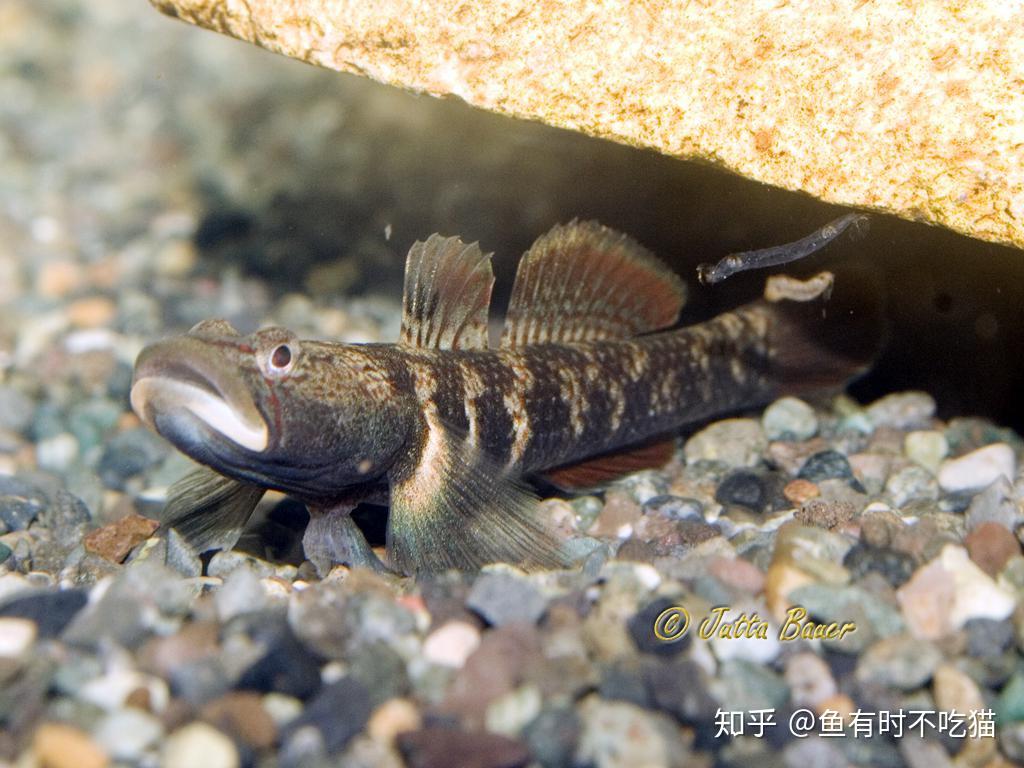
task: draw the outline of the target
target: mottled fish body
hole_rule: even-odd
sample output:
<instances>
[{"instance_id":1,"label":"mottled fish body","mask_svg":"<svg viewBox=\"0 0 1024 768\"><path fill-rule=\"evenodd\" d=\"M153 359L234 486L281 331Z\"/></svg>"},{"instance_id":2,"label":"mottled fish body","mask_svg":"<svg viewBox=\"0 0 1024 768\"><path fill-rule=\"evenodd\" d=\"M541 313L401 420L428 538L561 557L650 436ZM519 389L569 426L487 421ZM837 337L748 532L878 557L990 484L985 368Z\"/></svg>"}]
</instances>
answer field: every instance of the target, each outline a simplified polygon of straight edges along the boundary
<instances>
[{"instance_id":1,"label":"mottled fish body","mask_svg":"<svg viewBox=\"0 0 1024 768\"><path fill-rule=\"evenodd\" d=\"M593 222L572 223L541 236L520 262L500 347L488 349L487 326L492 283L490 256L456 238L433 237L412 247L407 261L401 337L398 344L351 345L300 340L281 328L264 329L244 338L222 320L202 322L187 335L148 346L137 361L131 403L140 416L185 453L211 469L174 489L164 521L199 549L231 547L265 489L279 489L306 501L312 516L304 541L308 557L322 570L335 562L376 566L376 561L348 514L366 498L389 499L388 552L391 566L405 572L476 567L495 560L554 567L566 563L555 540L535 519L535 499L521 478L542 475L562 487L597 486L626 471L665 462L674 432L696 420L768 401L782 392L839 384L866 365L876 344L874 317L838 304L759 301L697 325L670 331L686 298L683 283L635 241Z\"/></svg>"}]
</instances>

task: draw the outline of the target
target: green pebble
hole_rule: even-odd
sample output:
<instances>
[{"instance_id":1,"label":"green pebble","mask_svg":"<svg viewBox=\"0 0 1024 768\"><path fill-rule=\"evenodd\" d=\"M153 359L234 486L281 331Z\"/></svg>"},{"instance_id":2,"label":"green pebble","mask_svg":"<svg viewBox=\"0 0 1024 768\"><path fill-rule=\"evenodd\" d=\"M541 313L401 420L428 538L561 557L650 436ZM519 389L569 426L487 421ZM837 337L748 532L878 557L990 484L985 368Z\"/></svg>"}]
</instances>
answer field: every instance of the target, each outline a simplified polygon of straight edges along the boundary
<instances>
[{"instance_id":1,"label":"green pebble","mask_svg":"<svg viewBox=\"0 0 1024 768\"><path fill-rule=\"evenodd\" d=\"M12 552L11 548L4 544L5 543L0 542L0 563L4 562L11 556Z\"/></svg>"}]
</instances>

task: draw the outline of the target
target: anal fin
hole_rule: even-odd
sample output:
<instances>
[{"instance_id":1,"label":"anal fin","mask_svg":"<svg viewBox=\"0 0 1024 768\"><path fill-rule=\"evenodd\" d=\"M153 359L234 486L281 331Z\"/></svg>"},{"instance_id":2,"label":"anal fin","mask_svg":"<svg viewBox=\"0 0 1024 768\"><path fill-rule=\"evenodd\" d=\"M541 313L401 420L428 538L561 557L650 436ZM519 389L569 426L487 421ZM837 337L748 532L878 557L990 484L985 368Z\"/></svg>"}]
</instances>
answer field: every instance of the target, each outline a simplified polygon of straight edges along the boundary
<instances>
[{"instance_id":1,"label":"anal fin","mask_svg":"<svg viewBox=\"0 0 1024 768\"><path fill-rule=\"evenodd\" d=\"M491 562L508 562L529 567L556 568L569 564L555 537L537 520L538 506L536 497L521 483L510 477L492 461L451 433L433 417L428 416L428 433L418 460L396 469L391 478L391 506L388 530L388 554L392 567L406 573L438 572L448 569L475 570Z\"/></svg>"},{"instance_id":2,"label":"anal fin","mask_svg":"<svg viewBox=\"0 0 1024 768\"><path fill-rule=\"evenodd\" d=\"M263 488L225 477L207 468L200 468L173 484L169 490L167 502L161 516L161 528L174 529L198 554L213 549L228 550L235 546L245 526L265 492Z\"/></svg>"},{"instance_id":3,"label":"anal fin","mask_svg":"<svg viewBox=\"0 0 1024 768\"><path fill-rule=\"evenodd\" d=\"M632 472L661 467L671 460L675 450L675 440L667 439L612 453L607 453L579 462L559 467L543 473L542 477L558 488L568 491L573 491L596 488L606 485Z\"/></svg>"}]
</instances>

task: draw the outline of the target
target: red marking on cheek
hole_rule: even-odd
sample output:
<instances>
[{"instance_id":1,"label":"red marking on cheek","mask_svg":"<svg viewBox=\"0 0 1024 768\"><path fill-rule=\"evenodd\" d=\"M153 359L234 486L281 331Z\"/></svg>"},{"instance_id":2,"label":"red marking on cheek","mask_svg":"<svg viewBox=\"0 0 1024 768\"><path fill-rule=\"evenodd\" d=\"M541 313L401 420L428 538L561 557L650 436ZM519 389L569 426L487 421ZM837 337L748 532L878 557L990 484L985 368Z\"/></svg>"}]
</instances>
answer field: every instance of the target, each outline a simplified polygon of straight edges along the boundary
<instances>
[{"instance_id":1,"label":"red marking on cheek","mask_svg":"<svg viewBox=\"0 0 1024 768\"><path fill-rule=\"evenodd\" d=\"M271 407L273 408L275 433L280 440L282 433L282 419L280 399L277 394L275 382L271 378L264 377L264 381L267 386L269 394Z\"/></svg>"}]
</instances>

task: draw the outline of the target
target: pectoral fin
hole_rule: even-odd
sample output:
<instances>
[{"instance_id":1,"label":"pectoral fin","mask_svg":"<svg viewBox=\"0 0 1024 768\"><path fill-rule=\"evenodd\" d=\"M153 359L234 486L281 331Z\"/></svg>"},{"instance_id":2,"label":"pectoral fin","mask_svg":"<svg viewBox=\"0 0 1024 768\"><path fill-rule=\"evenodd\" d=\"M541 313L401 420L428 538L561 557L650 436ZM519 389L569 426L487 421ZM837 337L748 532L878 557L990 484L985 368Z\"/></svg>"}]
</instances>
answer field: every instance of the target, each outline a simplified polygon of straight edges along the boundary
<instances>
[{"instance_id":1,"label":"pectoral fin","mask_svg":"<svg viewBox=\"0 0 1024 768\"><path fill-rule=\"evenodd\" d=\"M439 572L447 569L474 570L493 562L510 562L530 567L557 568L567 566L567 560L554 537L537 520L537 500L527 488L505 474L501 468L428 416L428 432L417 460L397 469L391 476L391 507L388 530L388 553L392 566L406 573Z\"/></svg>"},{"instance_id":2,"label":"pectoral fin","mask_svg":"<svg viewBox=\"0 0 1024 768\"><path fill-rule=\"evenodd\" d=\"M213 549L230 550L236 543L259 501L265 493L265 489L225 477L207 468L202 468L189 474L170 487L167 503L161 516L161 528L174 530L198 553Z\"/></svg>"}]
</instances>

